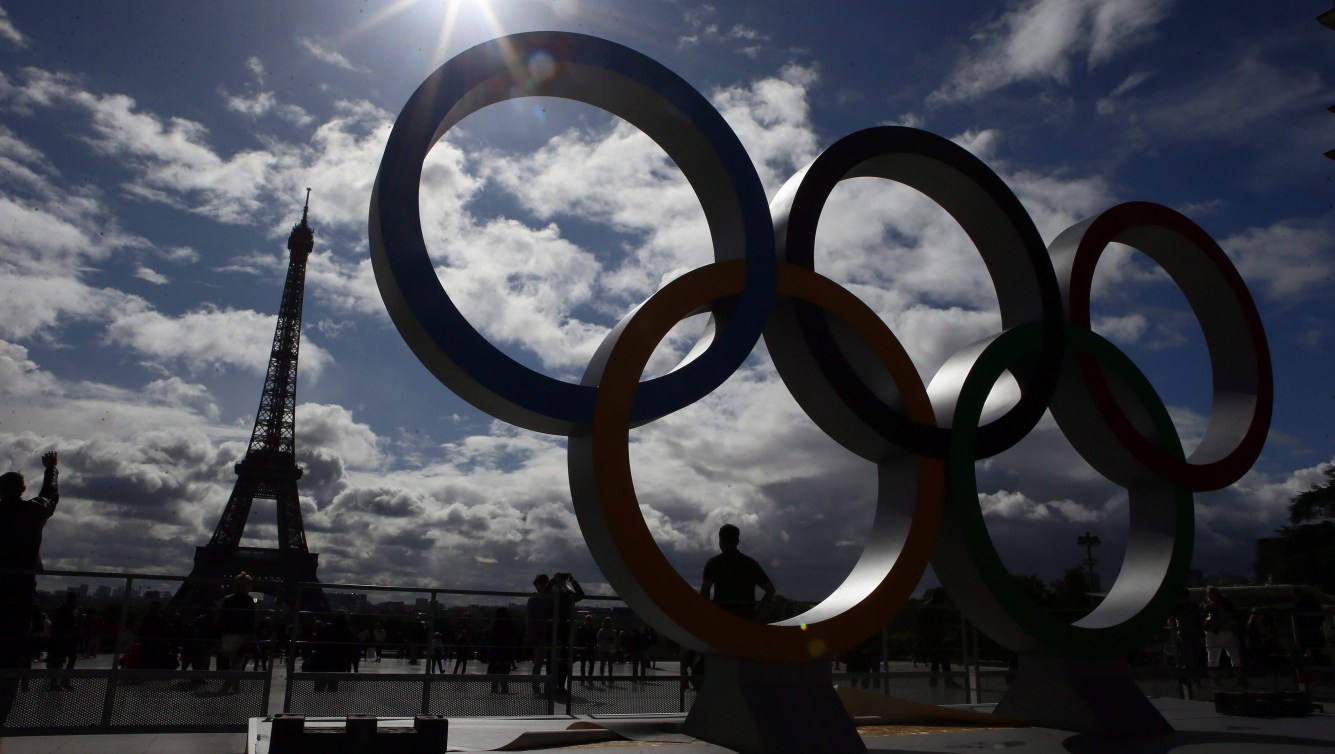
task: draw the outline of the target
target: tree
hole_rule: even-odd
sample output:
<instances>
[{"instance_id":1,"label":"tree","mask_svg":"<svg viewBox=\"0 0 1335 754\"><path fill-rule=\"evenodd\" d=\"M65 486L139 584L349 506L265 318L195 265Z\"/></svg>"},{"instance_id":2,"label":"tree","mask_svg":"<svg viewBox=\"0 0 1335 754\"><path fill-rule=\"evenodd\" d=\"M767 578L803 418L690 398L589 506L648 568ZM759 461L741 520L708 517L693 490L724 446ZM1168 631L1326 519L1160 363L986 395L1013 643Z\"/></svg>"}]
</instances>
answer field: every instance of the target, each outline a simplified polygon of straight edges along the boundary
<instances>
[{"instance_id":1,"label":"tree","mask_svg":"<svg viewBox=\"0 0 1335 754\"><path fill-rule=\"evenodd\" d=\"M1258 540L1256 569L1258 578L1281 583L1314 585L1329 593L1335 592L1335 558L1330 555L1335 549L1335 464L1323 470L1326 480L1291 498L1289 509L1291 525L1280 528L1275 538Z\"/></svg>"},{"instance_id":2,"label":"tree","mask_svg":"<svg viewBox=\"0 0 1335 754\"><path fill-rule=\"evenodd\" d=\"M1296 525L1323 520L1335 520L1335 465L1331 465L1322 471L1326 478L1324 483L1312 485L1308 490L1297 495L1290 499L1289 511L1291 523Z\"/></svg>"},{"instance_id":3,"label":"tree","mask_svg":"<svg viewBox=\"0 0 1335 754\"><path fill-rule=\"evenodd\" d=\"M1036 605L1046 607L1051 603L1052 596L1047 586L1038 576L1027 574L1018 575L1012 573L1011 578L1025 595Z\"/></svg>"},{"instance_id":4,"label":"tree","mask_svg":"<svg viewBox=\"0 0 1335 754\"><path fill-rule=\"evenodd\" d=\"M1078 564L1063 570L1062 576L1051 584L1052 606L1063 612L1081 612L1088 611L1091 603L1089 594L1091 587L1087 572L1082 565Z\"/></svg>"}]
</instances>

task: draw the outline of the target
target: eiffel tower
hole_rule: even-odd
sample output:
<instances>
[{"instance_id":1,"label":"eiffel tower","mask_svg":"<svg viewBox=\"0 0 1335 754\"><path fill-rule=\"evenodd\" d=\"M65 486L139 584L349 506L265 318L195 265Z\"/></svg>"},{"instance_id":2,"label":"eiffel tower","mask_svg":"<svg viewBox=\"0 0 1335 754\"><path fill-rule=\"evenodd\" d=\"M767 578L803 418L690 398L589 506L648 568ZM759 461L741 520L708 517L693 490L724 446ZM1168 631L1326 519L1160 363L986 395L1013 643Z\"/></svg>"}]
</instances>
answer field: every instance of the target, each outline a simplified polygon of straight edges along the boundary
<instances>
[{"instance_id":1,"label":"eiffel tower","mask_svg":"<svg viewBox=\"0 0 1335 754\"><path fill-rule=\"evenodd\" d=\"M322 589L306 588L298 604L296 583L317 581L318 554L308 552L296 483L304 473L295 462L295 409L298 357L306 264L314 245L314 234L308 222L309 188L300 223L292 229L287 243L290 259L267 371L252 436L245 457L234 468L239 477L208 545L197 547L193 571L172 599L171 606L184 612L207 609L228 593L233 576L244 570L254 578L253 590L275 596L292 608L299 605L302 610L327 611L328 606ZM278 548L244 547L239 544L255 498L275 500L277 514Z\"/></svg>"}]
</instances>

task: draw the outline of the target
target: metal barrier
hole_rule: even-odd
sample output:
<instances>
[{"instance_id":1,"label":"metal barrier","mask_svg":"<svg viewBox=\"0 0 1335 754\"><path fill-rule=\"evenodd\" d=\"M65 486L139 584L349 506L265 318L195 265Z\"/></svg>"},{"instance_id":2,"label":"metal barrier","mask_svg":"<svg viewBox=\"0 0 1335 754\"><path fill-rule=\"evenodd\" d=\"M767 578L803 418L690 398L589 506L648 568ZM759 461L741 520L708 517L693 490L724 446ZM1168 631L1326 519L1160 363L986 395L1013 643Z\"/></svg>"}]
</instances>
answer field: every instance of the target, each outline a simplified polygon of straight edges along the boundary
<instances>
[{"instance_id":1,"label":"metal barrier","mask_svg":"<svg viewBox=\"0 0 1335 754\"><path fill-rule=\"evenodd\" d=\"M266 715L272 676L267 672L178 671L113 669L109 670L58 670L0 671L0 683L14 689L13 704L0 730L6 736L93 733L183 732L244 732L251 717ZM235 691L223 691L226 683L234 684Z\"/></svg>"},{"instance_id":2,"label":"metal barrier","mask_svg":"<svg viewBox=\"0 0 1335 754\"><path fill-rule=\"evenodd\" d=\"M696 691L679 676L609 676L591 679L572 679L567 714L589 716L627 714L665 714L686 712L694 702Z\"/></svg>"},{"instance_id":3,"label":"metal barrier","mask_svg":"<svg viewBox=\"0 0 1335 754\"><path fill-rule=\"evenodd\" d=\"M657 660L668 663L663 674L594 676L572 675L569 696L555 694L551 675L533 675L525 646L505 648L520 663L511 675L449 674L432 670L433 637L448 627L471 639L446 642L448 650L484 666L489 610L508 603L512 617L521 622L526 593L360 585L319 584L352 606L351 619L364 628L376 621L411 623L419 632L372 642L359 638L357 651L392 656L398 666L373 665L400 672L320 673L299 671L312 627L327 616L301 611L299 605L266 612L278 629L268 647L274 661L262 672L148 670L123 668L59 670L0 669L0 691L14 690L12 708L0 724L0 736L127 732L244 732L250 718L282 711L317 716L364 714L392 717L432 714L458 717L570 715L581 716L684 713L694 704L695 689L675 672L675 659L658 654ZM900 640L899 654L891 655L887 632L882 632L876 673L835 673L836 682L892 696L934 704L996 703L1007 690L1007 670L981 664L978 635L961 619L960 643L950 655L955 672L934 674ZM57 594L81 580L99 582L112 597L86 596L110 622L99 663L126 653L128 646L113 646L112 630L123 637L150 600L165 601L182 576L74 571L37 574L43 590ZM1208 684L1190 685L1169 665L1149 663L1132 667L1132 678L1147 696L1211 699ZM1335 680L1330 667L1288 667L1276 662L1264 674L1248 670L1252 688L1286 690L1301 683L1329 694ZM588 595L577 611L613 615L630 627L636 622L615 597ZM544 667L576 667L573 650L566 646L564 660L545 655ZM545 648L557 646L555 622ZM224 694L223 683L230 681L238 687ZM357 592L380 594L375 603ZM380 606L399 604L395 614Z\"/></svg>"}]
</instances>

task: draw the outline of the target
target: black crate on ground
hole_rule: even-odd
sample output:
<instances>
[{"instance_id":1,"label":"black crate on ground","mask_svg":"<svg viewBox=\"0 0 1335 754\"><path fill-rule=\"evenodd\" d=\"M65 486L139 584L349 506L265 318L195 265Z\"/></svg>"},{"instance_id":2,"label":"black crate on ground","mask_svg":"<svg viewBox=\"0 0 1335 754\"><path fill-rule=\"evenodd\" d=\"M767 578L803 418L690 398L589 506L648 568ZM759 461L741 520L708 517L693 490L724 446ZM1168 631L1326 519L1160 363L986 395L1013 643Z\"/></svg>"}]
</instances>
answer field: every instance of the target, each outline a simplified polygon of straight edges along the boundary
<instances>
[{"instance_id":1,"label":"black crate on ground","mask_svg":"<svg viewBox=\"0 0 1335 754\"><path fill-rule=\"evenodd\" d=\"M448 744L448 721L444 717L432 715L415 716L413 727L380 727L374 715L348 715L342 726L307 728L303 715L279 714L274 717L271 729L270 754L444 754Z\"/></svg>"}]
</instances>

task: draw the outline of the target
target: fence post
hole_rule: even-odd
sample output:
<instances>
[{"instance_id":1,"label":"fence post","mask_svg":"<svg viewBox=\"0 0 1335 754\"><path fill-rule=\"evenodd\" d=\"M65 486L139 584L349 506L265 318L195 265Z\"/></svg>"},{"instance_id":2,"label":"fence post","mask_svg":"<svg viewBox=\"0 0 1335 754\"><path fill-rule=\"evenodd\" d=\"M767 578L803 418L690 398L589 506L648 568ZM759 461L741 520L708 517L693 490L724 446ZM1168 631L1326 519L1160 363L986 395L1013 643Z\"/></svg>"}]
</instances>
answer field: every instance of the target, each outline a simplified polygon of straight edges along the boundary
<instances>
[{"instance_id":1,"label":"fence post","mask_svg":"<svg viewBox=\"0 0 1335 754\"><path fill-rule=\"evenodd\" d=\"M432 644L435 640L435 621L437 606L437 590L431 589L430 595L425 654L426 666L423 678L423 685L420 708L420 713L424 715L430 714L430 705L432 666L434 662L434 652L443 649L440 643L436 643L436 649L432 649Z\"/></svg>"},{"instance_id":2,"label":"fence post","mask_svg":"<svg viewBox=\"0 0 1335 754\"><path fill-rule=\"evenodd\" d=\"M125 633L128 616L130 595L133 587L133 577L126 577L126 581L122 596L119 624L112 648L113 659L105 693L100 728L109 729L114 708L116 682L119 670L121 657L119 645L121 636Z\"/></svg>"},{"instance_id":3,"label":"fence post","mask_svg":"<svg viewBox=\"0 0 1335 754\"><path fill-rule=\"evenodd\" d=\"M287 672L285 680L283 712L290 714L293 688L293 677L296 665L297 643L300 627L300 605L302 594L302 590L299 585L291 591L295 594L292 609L292 616L286 641L287 647Z\"/></svg>"},{"instance_id":4,"label":"fence post","mask_svg":"<svg viewBox=\"0 0 1335 754\"><path fill-rule=\"evenodd\" d=\"M965 698L971 703L976 703L976 683L971 683L970 662L970 654L969 650L971 625L965 618L963 611L958 611L960 631L959 632L961 644L961 665L963 670Z\"/></svg>"},{"instance_id":5,"label":"fence post","mask_svg":"<svg viewBox=\"0 0 1335 754\"><path fill-rule=\"evenodd\" d=\"M556 663L558 659L559 621L563 618L560 614L561 601L550 587L547 593L552 601L551 612L552 617L551 626L551 633L548 651L548 663L546 680L548 715L555 715L555 709L557 670Z\"/></svg>"}]
</instances>

